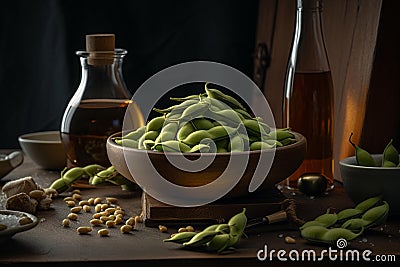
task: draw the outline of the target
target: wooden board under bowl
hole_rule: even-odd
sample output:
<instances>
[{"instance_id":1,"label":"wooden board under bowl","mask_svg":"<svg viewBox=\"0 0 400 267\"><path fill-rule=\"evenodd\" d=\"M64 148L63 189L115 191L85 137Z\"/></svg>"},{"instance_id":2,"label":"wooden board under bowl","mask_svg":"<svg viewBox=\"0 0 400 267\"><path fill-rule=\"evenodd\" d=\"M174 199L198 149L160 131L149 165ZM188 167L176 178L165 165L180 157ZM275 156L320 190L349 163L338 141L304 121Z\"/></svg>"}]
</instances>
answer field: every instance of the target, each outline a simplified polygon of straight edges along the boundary
<instances>
[{"instance_id":1,"label":"wooden board under bowl","mask_svg":"<svg viewBox=\"0 0 400 267\"><path fill-rule=\"evenodd\" d=\"M226 222L231 217L246 208L246 214L249 219L262 217L281 210L281 203L285 198L279 190L274 187L269 190L270 191L245 197L230 199L222 199L206 205L194 207L179 207L168 205L159 201L144 193L142 196L142 208L145 225L151 227L156 227L161 224L168 226L175 226L203 224L209 224Z\"/></svg>"}]
</instances>

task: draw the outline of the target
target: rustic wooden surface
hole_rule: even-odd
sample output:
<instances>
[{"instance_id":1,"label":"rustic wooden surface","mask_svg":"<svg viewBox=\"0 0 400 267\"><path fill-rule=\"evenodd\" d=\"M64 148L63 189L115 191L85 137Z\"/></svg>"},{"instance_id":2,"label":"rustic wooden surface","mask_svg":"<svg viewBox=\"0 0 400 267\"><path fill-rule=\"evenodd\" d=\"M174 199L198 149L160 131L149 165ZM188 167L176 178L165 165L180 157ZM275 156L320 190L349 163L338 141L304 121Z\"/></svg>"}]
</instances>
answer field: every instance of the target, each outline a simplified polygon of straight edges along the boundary
<instances>
[{"instance_id":1,"label":"rustic wooden surface","mask_svg":"<svg viewBox=\"0 0 400 267\"><path fill-rule=\"evenodd\" d=\"M299 231L289 224L282 223L250 229L247 233L248 238L243 238L235 252L219 255L181 249L179 245L173 244L165 244L161 240L167 237L177 229L169 229L169 233L160 233L157 228L146 227L141 223L132 234L124 235L120 233L118 228L111 229L109 237L100 238L95 231L88 235L79 236L75 231L77 225L87 225L92 214L80 214L78 222L73 222L70 228L63 228L60 223L70 211L63 202L62 198L56 198L53 204L53 209L46 211L42 211L36 214L41 221L37 227L26 232L16 234L14 237L0 245L0 264L40 266L46 265L69 266L73 265L96 266L115 264L119 266L132 266L132 262L138 266L181 266L185 265L200 266L228 265L233 266L248 264L265 266L269 262L261 262L256 259L257 252L267 244L270 249L299 250L314 249L318 252L325 248L309 244L300 238ZM353 206L341 186L337 184L336 188L329 195L314 199L311 199L299 194L293 196L288 192L284 192L286 196L296 199L298 217L304 219L310 219L320 214L330 207L340 209ZM369 249L375 254L396 254L398 258L400 254L400 241L399 234L400 222L399 218L389 218L388 226L384 227L392 234L374 233L368 233L363 236L365 242L360 238L351 242L351 248L362 250ZM126 210L128 216L140 214L141 210L141 192L122 192L119 187L106 185L93 189L83 190L83 198L112 196L118 198L122 207ZM60 173L42 170L36 167L28 158L23 164L1 180L1 185L10 180L29 175L33 176L38 183L46 188ZM293 236L297 239L297 244L286 244L283 237L287 235ZM274 264L281 263L275 259Z\"/></svg>"}]
</instances>

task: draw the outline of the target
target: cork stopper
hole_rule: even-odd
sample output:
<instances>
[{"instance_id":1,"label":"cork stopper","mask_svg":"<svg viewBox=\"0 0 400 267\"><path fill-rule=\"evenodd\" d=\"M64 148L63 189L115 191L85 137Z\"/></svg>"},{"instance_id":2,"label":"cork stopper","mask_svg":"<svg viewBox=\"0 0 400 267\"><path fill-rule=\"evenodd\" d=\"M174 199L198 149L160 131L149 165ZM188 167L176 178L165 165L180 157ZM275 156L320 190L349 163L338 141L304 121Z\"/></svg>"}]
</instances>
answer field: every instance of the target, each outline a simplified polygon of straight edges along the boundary
<instances>
[{"instance_id":1,"label":"cork stopper","mask_svg":"<svg viewBox=\"0 0 400 267\"><path fill-rule=\"evenodd\" d=\"M112 64L114 59L115 39L115 34L91 34L86 36L86 51L89 53L88 62L89 65L105 65Z\"/></svg>"}]
</instances>

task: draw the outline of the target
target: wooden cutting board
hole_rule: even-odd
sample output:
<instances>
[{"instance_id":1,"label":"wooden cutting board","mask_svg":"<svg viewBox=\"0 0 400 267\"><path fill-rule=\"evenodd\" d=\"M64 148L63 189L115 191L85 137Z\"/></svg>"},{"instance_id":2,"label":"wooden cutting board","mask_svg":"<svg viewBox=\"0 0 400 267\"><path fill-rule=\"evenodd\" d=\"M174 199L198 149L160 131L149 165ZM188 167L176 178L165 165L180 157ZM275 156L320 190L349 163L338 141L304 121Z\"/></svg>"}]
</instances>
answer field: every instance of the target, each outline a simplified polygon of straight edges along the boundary
<instances>
[{"instance_id":1,"label":"wooden cutting board","mask_svg":"<svg viewBox=\"0 0 400 267\"><path fill-rule=\"evenodd\" d=\"M232 199L221 199L215 202L206 205L195 207L179 207L168 205L157 200L144 193L142 196L142 208L145 224L146 226L155 227L161 224L169 226L180 226L188 224L194 225L199 224L209 224L226 222L231 217L246 208L246 214L249 219L262 217L266 215L271 214L281 209L281 203L285 198L281 192L274 187L270 191L245 197Z\"/></svg>"}]
</instances>

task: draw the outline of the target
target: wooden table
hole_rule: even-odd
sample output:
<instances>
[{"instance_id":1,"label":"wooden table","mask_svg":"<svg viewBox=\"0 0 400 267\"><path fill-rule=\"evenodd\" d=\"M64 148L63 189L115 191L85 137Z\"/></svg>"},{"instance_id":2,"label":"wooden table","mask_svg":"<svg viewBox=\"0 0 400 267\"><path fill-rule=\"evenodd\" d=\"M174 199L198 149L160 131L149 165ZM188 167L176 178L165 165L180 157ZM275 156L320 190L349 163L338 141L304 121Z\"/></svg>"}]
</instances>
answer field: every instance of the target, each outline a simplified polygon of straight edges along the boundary
<instances>
[{"instance_id":1,"label":"wooden table","mask_svg":"<svg viewBox=\"0 0 400 267\"><path fill-rule=\"evenodd\" d=\"M229 266L242 266L250 264L263 266L270 264L269 259L262 261L257 260L257 252L267 245L269 252L272 248L277 251L281 249L286 251L311 249L319 253L328 247L316 246L308 243L301 238L298 231L287 223L283 223L256 228L248 232L248 239L243 237L236 251L220 255L182 249L179 245L161 242L177 229L169 229L169 233L161 233L158 229L146 227L140 223L132 234L125 235L120 233L118 228L111 229L109 237L99 237L95 231L88 235L78 235L75 230L78 225L89 225L89 219L92 214L81 214L78 221L73 223L70 228L62 228L61 221L69 214L69 209L64 203L62 198L56 198L53 203L53 209L46 211L41 211L36 214L41 221L38 226L31 230L17 234L12 238L0 245L0 264L5 263L12 265L44 265L73 266L77 265L94 266L119 264L115 266L132 266L132 262L137 266L214 266L218 265ZM361 237L351 242L349 248L361 251L368 249L372 251L370 258L380 254L395 255L399 261L400 249L400 218L391 216L386 224L382 229L387 232L367 232ZM347 196L342 186L338 182L335 189L326 196L312 199L300 194L293 195L287 191L282 192L288 197L295 199L297 206L297 215L306 220L313 218L322 213L328 208L343 209L354 205ZM112 196L119 199L121 207L125 209L128 215L138 215L141 211L140 191L132 192L123 192L119 187L107 185L94 189L82 190L83 198ZM1 180L1 185L10 180L26 176L32 176L41 186L46 187L59 176L59 172L46 171L38 168L28 157L24 163ZM284 243L284 237L289 235L297 240L296 244L288 244ZM275 253L272 263L291 265L294 261L281 262L277 259ZM327 260L327 264L339 263Z\"/></svg>"}]
</instances>

